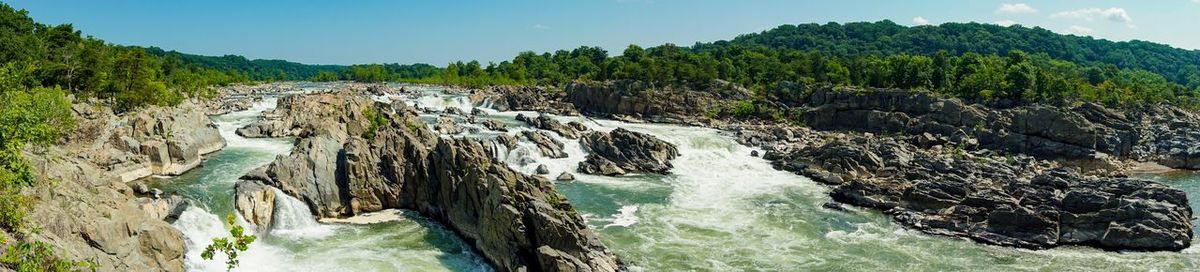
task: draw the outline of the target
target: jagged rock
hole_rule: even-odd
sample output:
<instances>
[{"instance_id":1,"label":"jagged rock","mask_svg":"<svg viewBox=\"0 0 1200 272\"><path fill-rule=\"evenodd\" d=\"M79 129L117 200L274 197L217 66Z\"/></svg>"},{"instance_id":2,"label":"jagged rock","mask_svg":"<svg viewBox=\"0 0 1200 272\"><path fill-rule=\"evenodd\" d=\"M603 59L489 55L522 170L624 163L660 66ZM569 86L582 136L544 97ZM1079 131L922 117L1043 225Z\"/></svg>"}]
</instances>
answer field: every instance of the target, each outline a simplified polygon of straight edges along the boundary
<instances>
[{"instance_id":1,"label":"jagged rock","mask_svg":"<svg viewBox=\"0 0 1200 272\"><path fill-rule=\"evenodd\" d=\"M443 116L438 118L435 124L435 130L442 134L450 134L448 135L458 134L462 132L462 128L458 126L452 118Z\"/></svg>"},{"instance_id":2,"label":"jagged rock","mask_svg":"<svg viewBox=\"0 0 1200 272\"><path fill-rule=\"evenodd\" d=\"M502 134L497 137L496 141L500 144L504 146L509 150L516 148L518 144L518 139L514 136L507 134Z\"/></svg>"},{"instance_id":3,"label":"jagged rock","mask_svg":"<svg viewBox=\"0 0 1200 272\"><path fill-rule=\"evenodd\" d=\"M549 171L546 165L542 164L540 166L539 164L535 171L537 174L544 175L549 174Z\"/></svg>"},{"instance_id":4,"label":"jagged rock","mask_svg":"<svg viewBox=\"0 0 1200 272\"><path fill-rule=\"evenodd\" d=\"M255 226L259 230L266 230L270 228L272 222L275 205L275 190L258 180L239 180L235 186L235 210L247 221Z\"/></svg>"},{"instance_id":5,"label":"jagged rock","mask_svg":"<svg viewBox=\"0 0 1200 272\"><path fill-rule=\"evenodd\" d=\"M568 156L563 150L563 144L544 131L522 131L522 135L529 140L537 145L542 155L549 158L564 158Z\"/></svg>"},{"instance_id":6,"label":"jagged rock","mask_svg":"<svg viewBox=\"0 0 1200 272\"><path fill-rule=\"evenodd\" d=\"M580 131L571 126L565 125L559 122L552 117L546 114L542 114L536 117L529 117L519 113L516 117L517 120L524 122L535 128L553 131L561 136L571 139L578 139Z\"/></svg>"},{"instance_id":7,"label":"jagged rock","mask_svg":"<svg viewBox=\"0 0 1200 272\"><path fill-rule=\"evenodd\" d=\"M481 125L490 130L495 131L503 132L507 132L506 124L500 121L492 119L482 121Z\"/></svg>"},{"instance_id":8,"label":"jagged rock","mask_svg":"<svg viewBox=\"0 0 1200 272\"><path fill-rule=\"evenodd\" d=\"M673 144L658 139L650 135L618 128L610 132L594 132L586 134L581 138L580 142L584 150L591 153L584 162L580 162L579 169L581 173L609 175L619 175L629 172L644 172L666 174L673 167L670 162L679 154L676 148Z\"/></svg>"},{"instance_id":9,"label":"jagged rock","mask_svg":"<svg viewBox=\"0 0 1200 272\"><path fill-rule=\"evenodd\" d=\"M304 201L321 217L338 217L395 208L412 210L446 225L476 249L489 262L500 271L611 271L624 270L619 261L600 241L571 206L549 181L516 172L493 157L494 148L472 139L453 139L439 137L422 128L409 128L408 124L422 124L412 113L383 111L388 123L379 127L374 136L368 139L334 130L319 130L298 140L297 146L290 154L279 157L262 171L255 171L246 178L260 180ZM347 94L304 95L296 99L353 100ZM332 101L323 107L337 108L348 103ZM352 105L342 112L353 112L365 110ZM353 122L358 117L346 117Z\"/></svg>"},{"instance_id":10,"label":"jagged rock","mask_svg":"<svg viewBox=\"0 0 1200 272\"><path fill-rule=\"evenodd\" d=\"M558 181L571 181L575 180L575 178L571 173L567 172L563 172L555 178Z\"/></svg>"},{"instance_id":11,"label":"jagged rock","mask_svg":"<svg viewBox=\"0 0 1200 272\"><path fill-rule=\"evenodd\" d=\"M477 107L471 109L471 115L474 116L485 116L489 115L484 111Z\"/></svg>"},{"instance_id":12,"label":"jagged rock","mask_svg":"<svg viewBox=\"0 0 1200 272\"><path fill-rule=\"evenodd\" d=\"M171 175L177 175L198 166L202 155L217 151L224 147L226 143L213 123L196 104L186 101L174 107L154 107L139 111L135 114L129 116L130 131L132 139L143 141L139 146L144 154L146 150L144 146L147 141L160 141L165 142L166 157L152 157L156 174ZM150 151L158 152L164 150L164 146L156 146Z\"/></svg>"},{"instance_id":13,"label":"jagged rock","mask_svg":"<svg viewBox=\"0 0 1200 272\"><path fill-rule=\"evenodd\" d=\"M159 219L169 223L174 223L179 217L190 205L188 201L176 193L164 198L138 198L138 202L140 207L145 214L150 217Z\"/></svg>"},{"instance_id":14,"label":"jagged rock","mask_svg":"<svg viewBox=\"0 0 1200 272\"><path fill-rule=\"evenodd\" d=\"M905 141L876 137L868 134L847 139L835 139L823 144L804 146L781 156L773 163L777 168L807 175L818 181L835 186L831 194L836 201L886 211L906 226L934 234L966 237L983 243L1032 248L1044 248L1062 245L1091 245L1114 249L1157 250L1179 250L1189 246L1192 238L1190 218L1193 214L1182 191L1152 182L1126 178L1086 176L1059 168L1047 162L1023 158L1005 158L954 150L937 151L918 147Z\"/></svg>"},{"instance_id":15,"label":"jagged rock","mask_svg":"<svg viewBox=\"0 0 1200 272\"><path fill-rule=\"evenodd\" d=\"M455 107L447 107L443 112L443 113L451 115L465 115L463 110L459 108Z\"/></svg>"}]
</instances>

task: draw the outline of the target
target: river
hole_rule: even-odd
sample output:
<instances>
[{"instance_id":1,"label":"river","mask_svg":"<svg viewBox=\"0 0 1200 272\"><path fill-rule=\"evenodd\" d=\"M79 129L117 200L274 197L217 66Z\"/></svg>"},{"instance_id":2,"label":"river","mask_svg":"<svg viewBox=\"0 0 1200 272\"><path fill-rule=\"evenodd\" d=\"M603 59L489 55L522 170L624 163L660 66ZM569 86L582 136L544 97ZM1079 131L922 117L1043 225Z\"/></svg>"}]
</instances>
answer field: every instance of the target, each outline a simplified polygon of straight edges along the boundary
<instances>
[{"instance_id":1,"label":"river","mask_svg":"<svg viewBox=\"0 0 1200 272\"><path fill-rule=\"evenodd\" d=\"M595 130L627 129L651 134L677 145L680 152L671 175L638 174L621 177L592 176L574 173L574 167L586 154L575 140L561 138L570 157L561 159L542 158L534 145L524 142L499 157L519 171L532 175L538 164L546 164L552 178L565 171L573 173L577 180L555 184L599 233L602 240L636 271L1002 271L1171 271L1200 269L1200 250L1190 248L1181 252L1109 252L1083 247L1063 247L1047 250L1027 250L984 245L961 239L926 235L902 228L880 212L855 208L845 212L820 207L829 200L828 188L804 177L772 169L767 161L749 156L752 149L736 143L733 138L713 129L657 124L637 124L559 116L562 121L579 120ZM489 271L486 263L448 230L419 216L405 212L402 220L369 225L318 224L302 203L289 196L277 199L276 227L258 232L261 236L241 258L240 271ZM223 260L202 261L198 254L213 238L229 234L220 218L232 212L233 187L238 177L290 150L289 139L244 139L232 131L261 117L261 112L274 107L274 98L267 98L250 110L212 117L230 146L206 157L204 166L181 176L157 179L153 186L184 195L195 203L173 225L184 233L188 244L187 269L197 271L223 271ZM459 107L469 111L472 106L465 97L443 94L437 89L419 89L427 95L405 98L407 102L427 108ZM1178 173L1147 176L1187 192L1195 210L1200 193L1200 174ZM528 128L513 118L519 113L487 110L488 117L508 123L513 134ZM471 137L494 137L494 132L482 132ZM422 115L430 123L436 115Z\"/></svg>"}]
</instances>

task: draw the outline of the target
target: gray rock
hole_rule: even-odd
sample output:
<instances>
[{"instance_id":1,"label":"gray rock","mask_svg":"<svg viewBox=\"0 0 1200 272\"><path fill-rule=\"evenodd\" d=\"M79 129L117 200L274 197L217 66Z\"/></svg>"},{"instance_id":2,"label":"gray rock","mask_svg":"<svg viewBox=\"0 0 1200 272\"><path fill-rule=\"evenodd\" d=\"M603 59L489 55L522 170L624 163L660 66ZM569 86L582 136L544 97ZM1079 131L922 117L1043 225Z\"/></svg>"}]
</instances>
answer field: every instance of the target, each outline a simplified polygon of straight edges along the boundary
<instances>
[{"instance_id":1,"label":"gray rock","mask_svg":"<svg viewBox=\"0 0 1200 272\"><path fill-rule=\"evenodd\" d=\"M516 117L517 121L522 121L535 128L549 130L569 139L577 139L580 132L575 127L563 124L546 114L542 114L536 117L529 117L519 113Z\"/></svg>"},{"instance_id":2,"label":"gray rock","mask_svg":"<svg viewBox=\"0 0 1200 272\"><path fill-rule=\"evenodd\" d=\"M545 164L540 164L542 165L538 165L535 171L537 174L544 175L549 174L549 171Z\"/></svg>"},{"instance_id":3,"label":"gray rock","mask_svg":"<svg viewBox=\"0 0 1200 272\"><path fill-rule=\"evenodd\" d=\"M489 119L484 121L480 124L486 128L493 131L506 132L508 131L506 127L506 124L500 121L492 119Z\"/></svg>"},{"instance_id":4,"label":"gray rock","mask_svg":"<svg viewBox=\"0 0 1200 272\"><path fill-rule=\"evenodd\" d=\"M670 162L679 154L674 145L656 138L650 135L618 128L609 133L599 132L592 132L585 135L581 138L580 143L586 151L591 153L584 162L580 163L579 169L580 173L609 175L619 175L629 172L644 172L666 174L673 167Z\"/></svg>"},{"instance_id":5,"label":"gray rock","mask_svg":"<svg viewBox=\"0 0 1200 272\"><path fill-rule=\"evenodd\" d=\"M568 172L563 172L555 178L558 181L571 181L575 180L575 176Z\"/></svg>"},{"instance_id":6,"label":"gray rock","mask_svg":"<svg viewBox=\"0 0 1200 272\"><path fill-rule=\"evenodd\" d=\"M556 140L550 135L543 131L522 131L522 135L529 140L537 145L542 155L549 158L565 158L569 155L563 151L563 143Z\"/></svg>"}]
</instances>

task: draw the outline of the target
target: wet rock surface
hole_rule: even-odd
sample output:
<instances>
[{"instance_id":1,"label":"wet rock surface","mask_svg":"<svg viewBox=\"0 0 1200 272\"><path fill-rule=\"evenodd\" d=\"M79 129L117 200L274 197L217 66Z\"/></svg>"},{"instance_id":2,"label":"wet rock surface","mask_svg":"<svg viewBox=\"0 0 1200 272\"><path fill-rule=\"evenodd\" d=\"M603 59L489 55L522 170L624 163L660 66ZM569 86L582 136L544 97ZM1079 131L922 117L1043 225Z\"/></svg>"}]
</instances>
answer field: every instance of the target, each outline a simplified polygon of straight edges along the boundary
<instances>
[{"instance_id":1,"label":"wet rock surface","mask_svg":"<svg viewBox=\"0 0 1200 272\"><path fill-rule=\"evenodd\" d=\"M589 154L585 161L580 163L578 169L581 173L605 175L620 175L631 172L655 173L666 174L673 167L670 161L678 155L678 149L672 144L661 140L647 134L630 131L622 128L618 128L610 132L592 132L585 135L581 138L580 143Z\"/></svg>"}]
</instances>

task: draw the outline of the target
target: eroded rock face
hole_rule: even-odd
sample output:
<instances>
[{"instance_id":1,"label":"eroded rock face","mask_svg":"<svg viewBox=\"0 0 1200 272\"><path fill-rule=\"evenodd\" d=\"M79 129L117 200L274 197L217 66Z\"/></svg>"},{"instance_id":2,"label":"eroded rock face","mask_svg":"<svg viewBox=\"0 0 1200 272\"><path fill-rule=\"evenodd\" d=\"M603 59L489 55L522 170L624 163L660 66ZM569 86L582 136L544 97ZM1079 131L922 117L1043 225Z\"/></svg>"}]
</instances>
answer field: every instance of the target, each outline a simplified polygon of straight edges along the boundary
<instances>
[{"instance_id":1,"label":"eroded rock face","mask_svg":"<svg viewBox=\"0 0 1200 272\"><path fill-rule=\"evenodd\" d=\"M621 175L628 172L638 172L666 174L673 167L670 162L678 155L678 149L672 144L661 140L647 134L630 131L622 128L618 128L610 132L594 132L586 134L581 138L580 143L586 151L590 153L586 160L579 165L579 171L583 173L606 175Z\"/></svg>"},{"instance_id":2,"label":"eroded rock face","mask_svg":"<svg viewBox=\"0 0 1200 272\"><path fill-rule=\"evenodd\" d=\"M932 151L886 137L852 136L847 139L836 139L823 144L805 146L776 157L774 164L777 168L804 174L835 187L831 195L839 202L885 210L904 225L933 234L967 237L984 243L1031 248L1044 248L1070 244L1088 245L1114 249L1159 250L1180 250L1189 246L1192 236L1190 219L1193 214L1182 191L1149 181L1125 178L1087 176L1024 156L1004 157L960 150L936 148Z\"/></svg>"},{"instance_id":3,"label":"eroded rock face","mask_svg":"<svg viewBox=\"0 0 1200 272\"><path fill-rule=\"evenodd\" d=\"M352 132L338 137L338 129L315 129L313 134L300 138L291 154L280 157L260 172L253 173L245 178L260 180L304 201L321 217L346 216L392 208L410 209L443 223L462 237L500 271L614 271L622 269L618 260L597 238L562 195L556 192L549 181L515 172L493 157L494 145L473 140L436 137L408 108L354 103L357 98L348 94L315 94L296 97L294 101L308 100L329 101L323 107L346 108L345 112L360 112L372 107L385 116L388 124L378 127L372 138L363 138ZM355 117L343 117L356 123Z\"/></svg>"},{"instance_id":4,"label":"eroded rock face","mask_svg":"<svg viewBox=\"0 0 1200 272\"><path fill-rule=\"evenodd\" d=\"M239 180L235 186L235 210L246 220L260 230L270 229L271 224L275 207L275 190L258 180Z\"/></svg>"}]
</instances>

